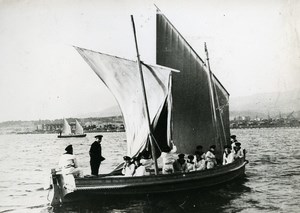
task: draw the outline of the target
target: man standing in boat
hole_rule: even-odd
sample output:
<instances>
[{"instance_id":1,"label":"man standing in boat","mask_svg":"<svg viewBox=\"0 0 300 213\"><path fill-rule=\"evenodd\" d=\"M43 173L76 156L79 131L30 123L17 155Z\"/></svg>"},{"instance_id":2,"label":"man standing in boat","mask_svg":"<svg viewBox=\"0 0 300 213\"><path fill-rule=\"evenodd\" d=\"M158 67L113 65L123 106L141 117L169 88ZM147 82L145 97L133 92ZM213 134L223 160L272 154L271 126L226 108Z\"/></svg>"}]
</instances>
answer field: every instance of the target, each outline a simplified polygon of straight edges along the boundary
<instances>
[{"instance_id":1,"label":"man standing in boat","mask_svg":"<svg viewBox=\"0 0 300 213\"><path fill-rule=\"evenodd\" d=\"M96 138L96 140L91 146L89 153L90 157L91 174L97 176L98 176L99 171L100 163L106 159L102 156L102 152L101 143L103 135L98 135L94 137Z\"/></svg>"}]
</instances>

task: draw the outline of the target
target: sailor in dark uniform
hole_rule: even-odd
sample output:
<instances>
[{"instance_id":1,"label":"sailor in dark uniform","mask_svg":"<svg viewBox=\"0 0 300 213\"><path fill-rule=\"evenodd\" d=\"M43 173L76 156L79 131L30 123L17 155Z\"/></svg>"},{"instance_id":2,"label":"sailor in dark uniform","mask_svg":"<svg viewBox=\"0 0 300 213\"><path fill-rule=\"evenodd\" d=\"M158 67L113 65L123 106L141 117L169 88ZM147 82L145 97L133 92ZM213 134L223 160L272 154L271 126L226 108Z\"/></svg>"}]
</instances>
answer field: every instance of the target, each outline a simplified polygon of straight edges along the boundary
<instances>
[{"instance_id":1,"label":"sailor in dark uniform","mask_svg":"<svg viewBox=\"0 0 300 213\"><path fill-rule=\"evenodd\" d=\"M103 135L98 135L94 137L97 139L93 144L92 144L89 152L90 158L91 174L97 176L98 176L99 170L100 165L103 160L105 160L105 159L102 155L101 143Z\"/></svg>"}]
</instances>

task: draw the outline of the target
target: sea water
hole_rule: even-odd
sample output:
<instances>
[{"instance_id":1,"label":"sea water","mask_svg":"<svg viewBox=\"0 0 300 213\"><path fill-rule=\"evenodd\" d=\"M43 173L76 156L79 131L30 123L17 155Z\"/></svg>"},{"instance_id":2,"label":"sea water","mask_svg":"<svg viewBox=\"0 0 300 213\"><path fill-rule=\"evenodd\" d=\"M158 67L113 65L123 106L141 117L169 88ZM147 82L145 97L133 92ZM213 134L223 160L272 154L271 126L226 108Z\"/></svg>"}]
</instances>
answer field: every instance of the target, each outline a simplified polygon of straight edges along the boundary
<instances>
[{"instance_id":1,"label":"sea water","mask_svg":"<svg viewBox=\"0 0 300 213\"><path fill-rule=\"evenodd\" d=\"M300 212L300 128L278 128L276 129L247 129L231 130L232 134L236 134L238 139L246 150L249 163L246 167L246 177L224 185L191 193L187 192L171 195L149 196L141 196L140 198L97 201L88 201L66 204L56 208L51 207L49 203L50 195L48 190L43 189L48 186L50 170L56 167L60 156L68 144L72 144L80 166L85 174L90 174L89 161L89 148L96 134L89 134L84 138L72 138L60 139L54 134L0 135L0 212L134 212ZM103 133L102 149L103 155L106 159L101 165L99 173L105 173L110 171L122 161L122 157L126 154L126 146L125 133L120 132L116 133Z\"/></svg>"}]
</instances>

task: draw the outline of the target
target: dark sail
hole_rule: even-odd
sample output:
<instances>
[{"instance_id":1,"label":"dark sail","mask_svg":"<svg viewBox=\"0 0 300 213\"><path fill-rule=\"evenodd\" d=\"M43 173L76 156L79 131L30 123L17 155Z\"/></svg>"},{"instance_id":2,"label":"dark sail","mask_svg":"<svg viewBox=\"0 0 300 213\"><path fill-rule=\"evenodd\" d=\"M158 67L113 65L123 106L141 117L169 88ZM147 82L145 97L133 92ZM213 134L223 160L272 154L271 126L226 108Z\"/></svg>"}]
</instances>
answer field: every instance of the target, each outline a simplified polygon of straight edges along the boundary
<instances>
[{"instance_id":1,"label":"dark sail","mask_svg":"<svg viewBox=\"0 0 300 213\"><path fill-rule=\"evenodd\" d=\"M215 77L212 78L215 86L215 104L218 97L219 105L217 112L217 125L220 135L216 143L216 130L213 125L213 117L211 107L211 101L209 89L209 73L207 67L203 61L180 34L166 18L162 13L157 13L157 46L156 50L157 54L157 64L180 70L180 73L173 74L172 83L172 96L173 100L172 111L172 121L173 127L172 134L172 138L179 152L186 153L194 153L196 145L202 145L206 151L211 144L217 145L217 148L220 152L229 139L229 109L228 104L229 94ZM219 111L223 113L220 115Z\"/></svg>"}]
</instances>

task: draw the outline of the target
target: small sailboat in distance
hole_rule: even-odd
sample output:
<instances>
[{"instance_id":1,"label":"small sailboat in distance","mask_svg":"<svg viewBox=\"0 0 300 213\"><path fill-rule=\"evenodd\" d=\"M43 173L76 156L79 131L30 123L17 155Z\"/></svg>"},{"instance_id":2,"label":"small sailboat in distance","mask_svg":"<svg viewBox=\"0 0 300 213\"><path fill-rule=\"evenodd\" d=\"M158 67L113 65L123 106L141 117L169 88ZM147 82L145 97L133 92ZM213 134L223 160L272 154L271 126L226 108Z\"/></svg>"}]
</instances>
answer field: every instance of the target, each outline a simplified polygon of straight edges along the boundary
<instances>
[{"instance_id":1,"label":"small sailboat in distance","mask_svg":"<svg viewBox=\"0 0 300 213\"><path fill-rule=\"evenodd\" d=\"M84 134L83 129L83 128L77 120L75 120L75 133L72 133L71 128L71 127L66 119L64 118L63 128L62 129L59 133L58 138L62 138L77 137L86 137L86 134Z\"/></svg>"}]
</instances>

